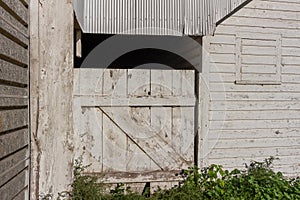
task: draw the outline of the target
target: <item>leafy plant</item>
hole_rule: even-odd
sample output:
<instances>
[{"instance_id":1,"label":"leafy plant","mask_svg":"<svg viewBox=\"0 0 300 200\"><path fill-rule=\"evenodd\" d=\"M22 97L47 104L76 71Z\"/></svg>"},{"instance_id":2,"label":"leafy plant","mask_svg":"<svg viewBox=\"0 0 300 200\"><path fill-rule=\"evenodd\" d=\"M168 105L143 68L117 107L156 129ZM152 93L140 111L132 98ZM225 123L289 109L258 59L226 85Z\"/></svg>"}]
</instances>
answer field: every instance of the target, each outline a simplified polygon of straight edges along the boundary
<instances>
[{"instance_id":1,"label":"leafy plant","mask_svg":"<svg viewBox=\"0 0 300 200\"><path fill-rule=\"evenodd\" d=\"M83 166L82 163L82 159L77 159L79 160L75 160L74 171L73 169L74 177L74 181L72 185L73 190L70 196L74 200L95 200L102 199L103 195L103 184L98 182L99 177L96 176L82 175L83 171L90 166Z\"/></svg>"},{"instance_id":2,"label":"leafy plant","mask_svg":"<svg viewBox=\"0 0 300 200\"><path fill-rule=\"evenodd\" d=\"M272 167L274 156L266 159L262 162L252 161L249 165L245 165L245 170L240 170L236 169L231 171L225 170L219 165L212 165L200 170L196 167L183 170L179 175L183 180L176 186L168 190L158 190L149 197L149 191L144 193L144 195L135 193L123 183L118 184L115 188L110 191L110 194L105 194L103 190L103 184L97 182L98 178L84 175L81 174L87 166L83 168L81 160L77 160L75 164L73 190L70 197L75 200L110 200L114 199L121 200L144 200L148 199L152 200L163 199L173 200L214 199L244 200L253 199L253 200L260 199L300 199L300 178L289 179L284 177L281 172L273 172Z\"/></svg>"}]
</instances>

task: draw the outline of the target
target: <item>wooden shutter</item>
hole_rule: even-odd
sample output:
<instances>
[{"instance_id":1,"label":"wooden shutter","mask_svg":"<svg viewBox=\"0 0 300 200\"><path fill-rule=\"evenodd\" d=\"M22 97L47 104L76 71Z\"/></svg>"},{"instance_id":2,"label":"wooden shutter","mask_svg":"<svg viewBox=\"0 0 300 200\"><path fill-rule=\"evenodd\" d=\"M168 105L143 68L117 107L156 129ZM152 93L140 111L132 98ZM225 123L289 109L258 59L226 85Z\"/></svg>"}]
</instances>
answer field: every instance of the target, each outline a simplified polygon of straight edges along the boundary
<instances>
[{"instance_id":1,"label":"wooden shutter","mask_svg":"<svg viewBox=\"0 0 300 200\"><path fill-rule=\"evenodd\" d=\"M254 33L238 33L236 36L236 84L280 84L281 82L281 45L281 35L270 34Z\"/></svg>"}]
</instances>

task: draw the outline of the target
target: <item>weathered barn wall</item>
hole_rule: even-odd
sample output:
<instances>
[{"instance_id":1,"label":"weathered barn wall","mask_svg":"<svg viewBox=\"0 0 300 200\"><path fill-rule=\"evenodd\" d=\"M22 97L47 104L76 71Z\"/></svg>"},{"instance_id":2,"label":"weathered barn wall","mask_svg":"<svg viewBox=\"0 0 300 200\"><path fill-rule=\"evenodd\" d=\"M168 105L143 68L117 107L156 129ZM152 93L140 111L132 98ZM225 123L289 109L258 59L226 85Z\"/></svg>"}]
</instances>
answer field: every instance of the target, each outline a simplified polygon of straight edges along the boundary
<instances>
[{"instance_id":1,"label":"weathered barn wall","mask_svg":"<svg viewBox=\"0 0 300 200\"><path fill-rule=\"evenodd\" d=\"M31 0L30 6L31 14L31 27L30 31L31 41L30 51L31 63L30 71L31 95L30 99L31 103L31 145L32 149L31 154L31 199L36 199L40 196L53 194L55 198L58 192L65 191L68 187L72 180L72 169L73 161L72 150L73 152L72 137L73 132L72 125L72 91L73 87L72 83L73 79L73 5L71 0L51 0L45 1Z\"/></svg>"},{"instance_id":2,"label":"weathered barn wall","mask_svg":"<svg viewBox=\"0 0 300 200\"><path fill-rule=\"evenodd\" d=\"M200 157L204 166L213 163L223 164L227 168L241 167L252 159L259 160L271 156L281 158L275 162L276 169L281 170L288 175L299 175L300 169L299 163L300 157L300 54L299 18L300 2L293 0L254 0L218 26L214 36L208 36L203 39L205 51L203 65L202 90L203 100L202 107L203 111L202 126L202 149Z\"/></svg>"},{"instance_id":3,"label":"weathered barn wall","mask_svg":"<svg viewBox=\"0 0 300 200\"><path fill-rule=\"evenodd\" d=\"M1 0L0 3L0 199L28 199L29 167L29 151L28 116L28 45L29 41L28 30L28 1L24 0Z\"/></svg>"}]
</instances>

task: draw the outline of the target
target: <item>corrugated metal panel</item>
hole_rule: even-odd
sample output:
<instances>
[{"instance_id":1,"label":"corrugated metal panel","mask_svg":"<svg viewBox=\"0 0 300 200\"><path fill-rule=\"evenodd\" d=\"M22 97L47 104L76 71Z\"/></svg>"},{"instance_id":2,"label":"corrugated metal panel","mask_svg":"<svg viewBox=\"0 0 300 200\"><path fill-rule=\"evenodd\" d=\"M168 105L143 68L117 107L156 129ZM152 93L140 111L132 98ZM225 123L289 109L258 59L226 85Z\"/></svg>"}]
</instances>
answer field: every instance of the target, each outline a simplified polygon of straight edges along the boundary
<instances>
[{"instance_id":1,"label":"corrugated metal panel","mask_svg":"<svg viewBox=\"0 0 300 200\"><path fill-rule=\"evenodd\" d=\"M89 33L122 34L136 34L159 35L204 35L211 34L215 31L216 22L220 20L230 13L241 4L250 0L75 0L74 5L77 18L84 32Z\"/></svg>"}]
</instances>

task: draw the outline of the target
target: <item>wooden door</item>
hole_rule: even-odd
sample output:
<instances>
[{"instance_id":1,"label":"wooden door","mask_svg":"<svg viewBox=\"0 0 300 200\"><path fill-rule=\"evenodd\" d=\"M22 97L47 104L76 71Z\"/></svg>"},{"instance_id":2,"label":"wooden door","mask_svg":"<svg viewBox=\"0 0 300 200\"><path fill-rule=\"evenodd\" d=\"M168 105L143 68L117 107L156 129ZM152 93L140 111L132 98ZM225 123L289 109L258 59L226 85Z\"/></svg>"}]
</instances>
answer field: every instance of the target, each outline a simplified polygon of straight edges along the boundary
<instances>
[{"instance_id":1,"label":"wooden door","mask_svg":"<svg viewBox=\"0 0 300 200\"><path fill-rule=\"evenodd\" d=\"M195 75L193 70L161 70L139 69L75 69L74 104L74 121L76 136L76 158L82 157L85 165L92 164L88 169L88 173L104 173L108 182L139 182L166 181L174 178L175 171L194 165L194 112L195 104L194 85Z\"/></svg>"}]
</instances>

